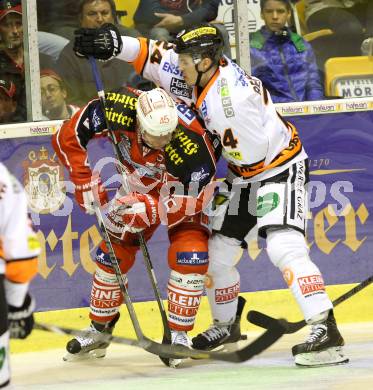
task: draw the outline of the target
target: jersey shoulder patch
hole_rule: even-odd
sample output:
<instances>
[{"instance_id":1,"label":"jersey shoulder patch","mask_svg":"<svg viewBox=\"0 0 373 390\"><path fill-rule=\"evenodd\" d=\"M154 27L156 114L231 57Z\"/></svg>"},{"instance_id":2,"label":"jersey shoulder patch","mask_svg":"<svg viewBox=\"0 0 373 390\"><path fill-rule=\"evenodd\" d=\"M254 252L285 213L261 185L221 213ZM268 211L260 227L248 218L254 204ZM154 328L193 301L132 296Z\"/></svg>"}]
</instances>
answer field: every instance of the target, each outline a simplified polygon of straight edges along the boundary
<instances>
[{"instance_id":1,"label":"jersey shoulder patch","mask_svg":"<svg viewBox=\"0 0 373 390\"><path fill-rule=\"evenodd\" d=\"M129 131L134 130L136 123L136 106L138 98L137 94L132 90L126 88L122 88L116 92L111 92L107 93L106 98L106 119L110 125L112 130L120 130Z\"/></svg>"},{"instance_id":2,"label":"jersey shoulder patch","mask_svg":"<svg viewBox=\"0 0 373 390\"><path fill-rule=\"evenodd\" d=\"M190 125L192 122L196 117L196 113L186 105L184 104L177 104L177 111L179 119L181 119L186 125Z\"/></svg>"}]
</instances>

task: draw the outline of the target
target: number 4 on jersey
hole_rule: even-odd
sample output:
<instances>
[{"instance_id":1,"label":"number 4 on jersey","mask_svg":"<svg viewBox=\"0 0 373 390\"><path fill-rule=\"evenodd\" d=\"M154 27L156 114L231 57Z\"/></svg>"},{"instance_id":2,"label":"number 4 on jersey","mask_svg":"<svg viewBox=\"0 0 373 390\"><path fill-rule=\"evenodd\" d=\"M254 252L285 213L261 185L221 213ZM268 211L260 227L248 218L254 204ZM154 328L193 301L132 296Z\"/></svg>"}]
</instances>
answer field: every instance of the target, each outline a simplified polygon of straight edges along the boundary
<instances>
[{"instance_id":1,"label":"number 4 on jersey","mask_svg":"<svg viewBox=\"0 0 373 390\"><path fill-rule=\"evenodd\" d=\"M228 128L229 129L225 129L222 141L223 146L227 147L236 148L238 142L236 138L235 138L233 134L232 129Z\"/></svg>"}]
</instances>

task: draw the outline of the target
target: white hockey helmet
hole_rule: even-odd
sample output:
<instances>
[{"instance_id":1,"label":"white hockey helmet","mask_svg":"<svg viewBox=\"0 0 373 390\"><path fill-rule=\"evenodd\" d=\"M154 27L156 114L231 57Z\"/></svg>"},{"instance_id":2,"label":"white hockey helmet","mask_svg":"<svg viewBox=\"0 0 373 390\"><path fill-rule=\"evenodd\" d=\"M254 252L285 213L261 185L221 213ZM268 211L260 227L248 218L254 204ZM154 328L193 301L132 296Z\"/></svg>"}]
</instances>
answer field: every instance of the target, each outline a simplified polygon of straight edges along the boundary
<instances>
[{"instance_id":1,"label":"white hockey helmet","mask_svg":"<svg viewBox=\"0 0 373 390\"><path fill-rule=\"evenodd\" d=\"M141 133L145 132L153 136L163 136L172 133L175 129L178 122L178 118L176 106L174 102L168 94L162 88L156 88L142 93L141 93L138 99L137 108L137 117Z\"/></svg>"}]
</instances>

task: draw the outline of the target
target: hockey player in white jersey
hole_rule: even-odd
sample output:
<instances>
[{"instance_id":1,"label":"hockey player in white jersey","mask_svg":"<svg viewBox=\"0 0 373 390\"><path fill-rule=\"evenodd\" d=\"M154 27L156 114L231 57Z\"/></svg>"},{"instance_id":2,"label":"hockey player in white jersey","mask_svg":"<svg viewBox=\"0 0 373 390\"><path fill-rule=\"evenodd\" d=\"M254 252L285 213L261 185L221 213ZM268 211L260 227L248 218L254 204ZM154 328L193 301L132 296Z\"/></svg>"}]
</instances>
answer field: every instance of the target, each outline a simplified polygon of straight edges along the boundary
<instances>
[{"instance_id":1,"label":"hockey player in white jersey","mask_svg":"<svg viewBox=\"0 0 373 390\"><path fill-rule=\"evenodd\" d=\"M174 44L142 38L120 37L114 26L106 25L97 30L85 29L78 30L74 48L77 55L84 56L92 55L106 61L114 56L132 64L137 73L161 86L176 100L181 100L198 111L204 120L207 130L220 136L224 156L228 163L228 174L217 198L218 214L215 218L213 235L209 242L210 265L208 271L210 282L207 291L214 321L211 327L193 339L193 346L199 349L214 349L222 344L236 341L233 329L241 278L235 266L248 234L256 225L260 236L266 238L268 256L274 265L280 269L308 324L312 325L311 334L305 342L294 346L292 350L296 364L307 366L335 364L349 361L342 352L344 341L337 328L333 313L333 305L327 295L320 270L311 260L305 238L306 218L308 209L307 184L309 180L307 156L295 127L280 116L276 111L269 94L259 79L249 76L234 62L222 55L223 40L214 25L205 24L180 32Z\"/></svg>"},{"instance_id":2,"label":"hockey player in white jersey","mask_svg":"<svg viewBox=\"0 0 373 390\"><path fill-rule=\"evenodd\" d=\"M33 327L34 300L28 292L29 283L37 271L37 257L40 251L40 246L27 215L27 203L25 193L17 180L11 176L5 166L0 163L0 388L7 387L10 382L9 351L9 338L17 338L24 339L29 335Z\"/></svg>"}]
</instances>

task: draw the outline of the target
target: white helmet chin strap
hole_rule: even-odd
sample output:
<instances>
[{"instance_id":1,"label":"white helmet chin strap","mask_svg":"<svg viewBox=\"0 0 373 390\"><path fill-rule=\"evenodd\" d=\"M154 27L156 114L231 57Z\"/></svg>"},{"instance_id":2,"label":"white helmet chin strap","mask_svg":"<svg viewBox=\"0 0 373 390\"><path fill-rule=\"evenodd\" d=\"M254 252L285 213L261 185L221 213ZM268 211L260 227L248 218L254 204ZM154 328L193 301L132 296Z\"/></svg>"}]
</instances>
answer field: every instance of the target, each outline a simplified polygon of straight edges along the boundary
<instances>
[{"instance_id":1,"label":"white helmet chin strap","mask_svg":"<svg viewBox=\"0 0 373 390\"><path fill-rule=\"evenodd\" d=\"M206 73L214 66L214 63L211 59L211 63L210 65L206 70L202 71L199 70L198 67L202 60L202 59L199 55L199 58L195 57L194 58L192 54L193 61L195 65L195 69L197 73L197 77L195 85L198 87L202 87L200 84L202 76Z\"/></svg>"}]
</instances>

